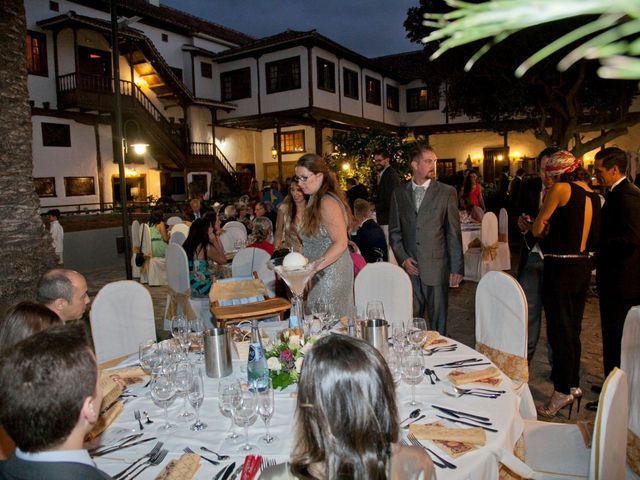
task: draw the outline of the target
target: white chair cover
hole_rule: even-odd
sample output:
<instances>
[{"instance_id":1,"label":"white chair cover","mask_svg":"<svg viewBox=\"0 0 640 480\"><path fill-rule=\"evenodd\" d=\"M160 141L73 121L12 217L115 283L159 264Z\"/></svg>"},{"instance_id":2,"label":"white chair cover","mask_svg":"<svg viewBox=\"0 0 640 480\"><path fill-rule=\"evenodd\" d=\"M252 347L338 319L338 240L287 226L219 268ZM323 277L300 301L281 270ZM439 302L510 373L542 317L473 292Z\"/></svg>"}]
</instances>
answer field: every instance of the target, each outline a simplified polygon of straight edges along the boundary
<instances>
[{"instance_id":1,"label":"white chair cover","mask_svg":"<svg viewBox=\"0 0 640 480\"><path fill-rule=\"evenodd\" d=\"M140 224L138 220L133 220L131 227L131 235L132 249L133 251L131 260L132 274L133 278L140 278L140 268L135 263L136 249L139 249L140 245Z\"/></svg>"},{"instance_id":2,"label":"white chair cover","mask_svg":"<svg viewBox=\"0 0 640 480\"><path fill-rule=\"evenodd\" d=\"M236 243L240 241L245 242L247 241L247 231L245 226L240 222L232 221L225 224L223 228L223 232L220 235L220 239L223 245L225 253L237 250Z\"/></svg>"},{"instance_id":3,"label":"white chair cover","mask_svg":"<svg viewBox=\"0 0 640 480\"><path fill-rule=\"evenodd\" d=\"M190 288L188 261L185 251L180 245L171 243L167 246L166 253L166 262L168 287L179 294L185 294ZM189 302L199 319L204 321L207 328L213 328L214 326L211 320L209 297L190 297ZM170 294L168 294L164 317L164 329L170 331L171 329L171 319L166 317L170 300Z\"/></svg>"},{"instance_id":4,"label":"white chair cover","mask_svg":"<svg viewBox=\"0 0 640 480\"><path fill-rule=\"evenodd\" d=\"M263 249L250 247L242 249L235 255L232 261L232 277L237 277L250 276L255 272L265 285L271 297L275 296L275 272L267 267L271 256Z\"/></svg>"},{"instance_id":5,"label":"white chair cover","mask_svg":"<svg viewBox=\"0 0 640 480\"><path fill-rule=\"evenodd\" d=\"M369 263L363 268L355 279L354 292L357 312L364 316L368 302L375 300L382 301L386 319L390 325L399 325L403 323L407 326L412 318L412 288L411 281L407 273L400 267L387 262L378 262L376 263Z\"/></svg>"},{"instance_id":6,"label":"white chair cover","mask_svg":"<svg viewBox=\"0 0 640 480\"><path fill-rule=\"evenodd\" d=\"M519 283L510 275L503 272L493 271L488 273L479 281L475 296L476 326L475 334L477 344L482 344L494 350L505 353L515 358L513 364L514 368L526 368L527 350L528 310L526 297ZM527 382L514 380L520 399L520 412L522 417L526 419L537 419L537 414L534 402ZM508 377L518 377L513 373L505 371Z\"/></svg>"},{"instance_id":7,"label":"white chair cover","mask_svg":"<svg viewBox=\"0 0 640 480\"><path fill-rule=\"evenodd\" d=\"M170 236L169 243L177 244L178 245L182 246L182 245L186 239L186 237L184 233L180 231L175 231L177 232L172 232Z\"/></svg>"},{"instance_id":8,"label":"white chair cover","mask_svg":"<svg viewBox=\"0 0 640 480\"><path fill-rule=\"evenodd\" d=\"M629 387L629 417L628 428L636 437L640 437L640 306L635 306L630 309L626 317L621 344L621 368L627 376ZM633 472L627 463L627 473L626 478L631 479L636 479L640 477Z\"/></svg>"},{"instance_id":9,"label":"white chair cover","mask_svg":"<svg viewBox=\"0 0 640 480\"><path fill-rule=\"evenodd\" d=\"M479 281L483 275L490 271L496 270L500 270L497 254L498 250L498 224L497 217L491 212L487 212L482 219L480 240L482 245L481 247L470 248L464 253L465 271L465 279L473 281Z\"/></svg>"},{"instance_id":10,"label":"white chair cover","mask_svg":"<svg viewBox=\"0 0 640 480\"><path fill-rule=\"evenodd\" d=\"M119 357L137 352L139 343L156 338L154 312L151 296L145 287L136 282L124 280L107 284L99 291L94 300L91 308L90 319L93 341L97 360L99 364Z\"/></svg>"},{"instance_id":11,"label":"white chair cover","mask_svg":"<svg viewBox=\"0 0 640 480\"><path fill-rule=\"evenodd\" d=\"M506 209L502 208L499 212L498 241L499 239L497 255L497 259L500 270L511 270L511 261L508 237L508 214Z\"/></svg>"},{"instance_id":12,"label":"white chair cover","mask_svg":"<svg viewBox=\"0 0 640 480\"><path fill-rule=\"evenodd\" d=\"M180 223L175 225L171 228L171 232L172 234L178 232L182 233L185 237L185 239L188 235L189 231L189 226L183 223Z\"/></svg>"},{"instance_id":13,"label":"white chair cover","mask_svg":"<svg viewBox=\"0 0 640 480\"><path fill-rule=\"evenodd\" d=\"M167 285L166 263L164 258L152 256L152 246L150 229L148 224L144 224L141 226L144 237L142 243L142 250L145 256L149 256L148 265L146 272L142 268L141 275L141 283L147 283L151 286L160 286Z\"/></svg>"},{"instance_id":14,"label":"white chair cover","mask_svg":"<svg viewBox=\"0 0 640 480\"><path fill-rule=\"evenodd\" d=\"M172 226L177 225L182 223L182 219L178 216L173 216L168 219L167 218L166 225L168 226Z\"/></svg>"}]
</instances>

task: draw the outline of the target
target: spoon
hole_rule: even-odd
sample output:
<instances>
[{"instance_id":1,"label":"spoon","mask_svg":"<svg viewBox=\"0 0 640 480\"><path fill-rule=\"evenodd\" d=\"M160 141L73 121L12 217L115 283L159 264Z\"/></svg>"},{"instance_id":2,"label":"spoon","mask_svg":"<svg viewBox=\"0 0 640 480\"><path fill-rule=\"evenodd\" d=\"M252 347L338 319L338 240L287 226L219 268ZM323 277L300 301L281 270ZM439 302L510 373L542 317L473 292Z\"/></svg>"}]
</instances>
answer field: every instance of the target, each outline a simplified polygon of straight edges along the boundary
<instances>
[{"instance_id":1,"label":"spoon","mask_svg":"<svg viewBox=\"0 0 640 480\"><path fill-rule=\"evenodd\" d=\"M420 414L421 411L419 407L418 409L413 410L406 419L403 420L399 423L403 423L408 420L417 418Z\"/></svg>"},{"instance_id":2,"label":"spoon","mask_svg":"<svg viewBox=\"0 0 640 480\"><path fill-rule=\"evenodd\" d=\"M146 424L150 424L154 423L149 417L148 412L144 411L142 412L146 418Z\"/></svg>"},{"instance_id":3,"label":"spoon","mask_svg":"<svg viewBox=\"0 0 640 480\"><path fill-rule=\"evenodd\" d=\"M207 448L207 447L202 446L199 448L203 451L205 451L213 454L217 456L218 460L222 461L225 460L229 459L229 456L227 455L221 455Z\"/></svg>"},{"instance_id":4,"label":"spoon","mask_svg":"<svg viewBox=\"0 0 640 480\"><path fill-rule=\"evenodd\" d=\"M408 429L410 425L419 421L425 418L427 416L425 415L424 414L419 417L415 419L410 422L409 422L403 427L401 428L405 429Z\"/></svg>"}]
</instances>

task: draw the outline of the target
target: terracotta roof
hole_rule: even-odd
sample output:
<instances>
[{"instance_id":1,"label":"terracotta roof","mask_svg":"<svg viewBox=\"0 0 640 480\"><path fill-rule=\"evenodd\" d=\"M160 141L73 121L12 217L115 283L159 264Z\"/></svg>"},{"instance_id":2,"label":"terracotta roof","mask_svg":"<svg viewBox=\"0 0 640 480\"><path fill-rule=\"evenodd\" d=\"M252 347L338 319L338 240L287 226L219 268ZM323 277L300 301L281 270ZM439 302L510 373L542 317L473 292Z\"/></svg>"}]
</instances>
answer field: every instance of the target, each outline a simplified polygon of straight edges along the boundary
<instances>
[{"instance_id":1,"label":"terracotta roof","mask_svg":"<svg viewBox=\"0 0 640 480\"><path fill-rule=\"evenodd\" d=\"M428 60L422 50L413 51L379 57L371 59L372 62L389 71L393 71L402 81L407 82L414 80L422 79L425 70L425 66Z\"/></svg>"}]
</instances>

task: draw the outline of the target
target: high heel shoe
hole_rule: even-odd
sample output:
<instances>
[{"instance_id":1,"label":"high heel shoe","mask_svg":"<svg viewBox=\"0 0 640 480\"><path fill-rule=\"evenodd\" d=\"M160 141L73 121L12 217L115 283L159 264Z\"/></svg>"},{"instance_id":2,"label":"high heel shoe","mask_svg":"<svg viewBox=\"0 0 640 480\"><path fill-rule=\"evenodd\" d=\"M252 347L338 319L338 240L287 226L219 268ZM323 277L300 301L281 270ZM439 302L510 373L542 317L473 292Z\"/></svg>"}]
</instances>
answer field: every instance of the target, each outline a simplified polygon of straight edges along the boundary
<instances>
[{"instance_id":1,"label":"high heel shoe","mask_svg":"<svg viewBox=\"0 0 640 480\"><path fill-rule=\"evenodd\" d=\"M548 403L543 407L537 407L537 414L545 418L554 418L560 410L568 406L569 410L568 418L570 420L574 401L574 397L570 394L566 395L556 391L554 391Z\"/></svg>"},{"instance_id":2,"label":"high heel shoe","mask_svg":"<svg viewBox=\"0 0 640 480\"><path fill-rule=\"evenodd\" d=\"M580 387L573 387L570 389L570 393L574 398L577 402L577 413L581 412L580 411L580 406L583 395L583 392Z\"/></svg>"}]
</instances>

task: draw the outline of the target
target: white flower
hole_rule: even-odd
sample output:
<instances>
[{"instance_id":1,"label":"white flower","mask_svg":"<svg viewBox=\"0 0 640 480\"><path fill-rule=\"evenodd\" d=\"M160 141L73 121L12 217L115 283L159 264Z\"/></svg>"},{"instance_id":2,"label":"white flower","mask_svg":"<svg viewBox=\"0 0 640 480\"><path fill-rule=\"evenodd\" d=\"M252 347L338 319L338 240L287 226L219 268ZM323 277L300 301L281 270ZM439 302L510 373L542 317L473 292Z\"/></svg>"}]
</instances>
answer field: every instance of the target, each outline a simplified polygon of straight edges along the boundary
<instances>
[{"instance_id":1,"label":"white flower","mask_svg":"<svg viewBox=\"0 0 640 480\"><path fill-rule=\"evenodd\" d=\"M279 372L282 368L282 364L281 363L276 357L270 357L267 362L267 365L269 369L270 370Z\"/></svg>"},{"instance_id":2,"label":"white flower","mask_svg":"<svg viewBox=\"0 0 640 480\"><path fill-rule=\"evenodd\" d=\"M300 373L301 371L302 366L303 362L303 358L301 357L295 360L295 366L297 373Z\"/></svg>"},{"instance_id":3,"label":"white flower","mask_svg":"<svg viewBox=\"0 0 640 480\"><path fill-rule=\"evenodd\" d=\"M290 349L295 349L299 347L300 345L300 340L301 342L300 336L296 335L291 335L289 338L288 344Z\"/></svg>"}]
</instances>

